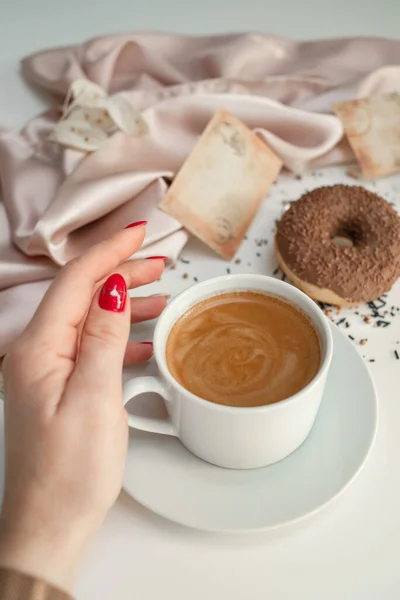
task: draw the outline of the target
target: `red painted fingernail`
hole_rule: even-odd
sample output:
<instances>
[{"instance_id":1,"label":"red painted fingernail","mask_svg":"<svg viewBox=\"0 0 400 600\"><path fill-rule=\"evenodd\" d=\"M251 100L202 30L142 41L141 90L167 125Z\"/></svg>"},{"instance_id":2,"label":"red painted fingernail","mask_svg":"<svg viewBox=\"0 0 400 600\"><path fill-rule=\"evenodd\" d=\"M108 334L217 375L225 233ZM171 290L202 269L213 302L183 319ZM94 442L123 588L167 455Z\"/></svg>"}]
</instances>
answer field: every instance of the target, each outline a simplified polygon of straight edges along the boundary
<instances>
[{"instance_id":1,"label":"red painted fingernail","mask_svg":"<svg viewBox=\"0 0 400 600\"><path fill-rule=\"evenodd\" d=\"M140 221L134 222L129 224L124 228L126 229L148 224L146 220L142 220Z\"/></svg>"},{"instance_id":2,"label":"red painted fingernail","mask_svg":"<svg viewBox=\"0 0 400 600\"><path fill-rule=\"evenodd\" d=\"M165 261L165 262L168 261L168 257L166 256L150 256L146 258L146 259L150 260L161 259Z\"/></svg>"},{"instance_id":3,"label":"red painted fingernail","mask_svg":"<svg viewBox=\"0 0 400 600\"><path fill-rule=\"evenodd\" d=\"M145 341L141 341L143 342L139 342L140 344L145 345L151 345L152 347L153 343L154 342Z\"/></svg>"},{"instance_id":4,"label":"red painted fingernail","mask_svg":"<svg viewBox=\"0 0 400 600\"><path fill-rule=\"evenodd\" d=\"M110 276L102 286L99 297L99 306L103 309L115 312L123 312L126 304L127 288L125 280L120 274L117 273Z\"/></svg>"}]
</instances>

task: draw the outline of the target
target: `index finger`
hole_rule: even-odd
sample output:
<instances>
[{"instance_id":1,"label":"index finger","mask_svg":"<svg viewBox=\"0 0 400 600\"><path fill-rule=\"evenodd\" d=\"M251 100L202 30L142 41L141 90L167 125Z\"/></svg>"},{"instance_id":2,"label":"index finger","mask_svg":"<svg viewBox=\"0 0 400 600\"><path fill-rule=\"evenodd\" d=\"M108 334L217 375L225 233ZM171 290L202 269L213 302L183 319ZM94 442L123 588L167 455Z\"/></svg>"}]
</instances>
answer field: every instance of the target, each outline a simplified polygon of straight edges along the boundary
<instances>
[{"instance_id":1,"label":"index finger","mask_svg":"<svg viewBox=\"0 0 400 600\"><path fill-rule=\"evenodd\" d=\"M123 262L129 259L141 246L145 236L145 222L136 227L124 229L106 240L99 243L77 258L69 262L59 273L45 295L31 322L29 327L38 328L44 333L55 333L60 326L76 327L84 318L91 303L96 283L111 273Z\"/></svg>"}]
</instances>

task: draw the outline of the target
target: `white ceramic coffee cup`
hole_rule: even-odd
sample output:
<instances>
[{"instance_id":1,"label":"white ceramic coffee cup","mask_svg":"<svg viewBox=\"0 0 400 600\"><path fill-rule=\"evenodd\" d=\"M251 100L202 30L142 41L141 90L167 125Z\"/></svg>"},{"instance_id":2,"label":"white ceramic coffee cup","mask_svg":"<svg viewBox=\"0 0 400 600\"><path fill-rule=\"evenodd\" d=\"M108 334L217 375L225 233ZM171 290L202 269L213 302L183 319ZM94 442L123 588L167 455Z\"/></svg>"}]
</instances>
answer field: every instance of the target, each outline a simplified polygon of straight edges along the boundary
<instances>
[{"instance_id":1,"label":"white ceramic coffee cup","mask_svg":"<svg viewBox=\"0 0 400 600\"><path fill-rule=\"evenodd\" d=\"M202 282L191 287L172 300L160 317L154 333L154 353L159 371L158 377L139 377L125 383L123 398L124 404L142 393L154 392L163 396L169 420L154 419L132 414L128 415L129 425L134 428L155 433L177 436L187 449L202 459L219 466L237 469L247 469L265 466L283 459L299 447L311 431L321 402L332 354L333 344L331 330L326 318L316 304L300 290L280 280L262 275L243 274L224 276ZM190 307L207 298L229 292L243 290L257 291L279 296L291 302L307 315L319 334L322 353L320 369L314 379L303 389L288 399L272 404L259 407L231 407L212 403L193 394L180 385L172 376L167 366L165 352L168 335L173 325Z\"/></svg>"}]
</instances>

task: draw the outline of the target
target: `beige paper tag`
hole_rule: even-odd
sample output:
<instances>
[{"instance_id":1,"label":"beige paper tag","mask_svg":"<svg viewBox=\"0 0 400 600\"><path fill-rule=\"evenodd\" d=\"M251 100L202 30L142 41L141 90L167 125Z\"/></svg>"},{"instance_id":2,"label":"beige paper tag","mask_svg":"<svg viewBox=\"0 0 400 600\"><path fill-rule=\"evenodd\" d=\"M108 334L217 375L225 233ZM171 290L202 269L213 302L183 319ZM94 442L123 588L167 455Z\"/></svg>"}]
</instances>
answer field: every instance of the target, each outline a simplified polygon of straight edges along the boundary
<instances>
[{"instance_id":1,"label":"beige paper tag","mask_svg":"<svg viewBox=\"0 0 400 600\"><path fill-rule=\"evenodd\" d=\"M333 110L342 122L346 135L359 163L362 172L365 178L370 179L379 177L400 171L400 94L396 93L381 95L376 95L366 98L338 103L333 106Z\"/></svg>"},{"instance_id":2,"label":"beige paper tag","mask_svg":"<svg viewBox=\"0 0 400 600\"><path fill-rule=\"evenodd\" d=\"M261 203L282 167L282 162L263 141L239 120L224 110L220 110L216 113L207 126L195 147L174 179L166 195L160 204L160 208L181 222L183 226L226 259L232 259L236 252Z\"/></svg>"}]
</instances>

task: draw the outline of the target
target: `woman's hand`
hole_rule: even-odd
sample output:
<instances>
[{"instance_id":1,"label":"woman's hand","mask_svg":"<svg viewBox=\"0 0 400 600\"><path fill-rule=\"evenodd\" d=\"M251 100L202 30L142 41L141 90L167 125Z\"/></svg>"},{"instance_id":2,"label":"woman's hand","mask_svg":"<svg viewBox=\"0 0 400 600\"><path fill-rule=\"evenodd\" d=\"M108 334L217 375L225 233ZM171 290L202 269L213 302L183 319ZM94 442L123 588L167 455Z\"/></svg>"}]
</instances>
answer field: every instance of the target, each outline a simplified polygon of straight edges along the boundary
<instances>
[{"instance_id":1,"label":"woman's hand","mask_svg":"<svg viewBox=\"0 0 400 600\"><path fill-rule=\"evenodd\" d=\"M31 322L13 346L4 361L6 450L6 474L4 504L0 519L0 564L40 577L66 590L71 586L77 564L89 540L101 523L120 491L125 463L128 439L127 417L122 402L122 363L134 363L148 359L152 353L152 344L127 343L131 323L157 317L166 305L166 296L130 299L127 290L152 282L160 277L164 267L164 259L127 261L141 246L145 233L144 222L121 231L109 240L99 244L63 268L48 291Z\"/></svg>"}]
</instances>

